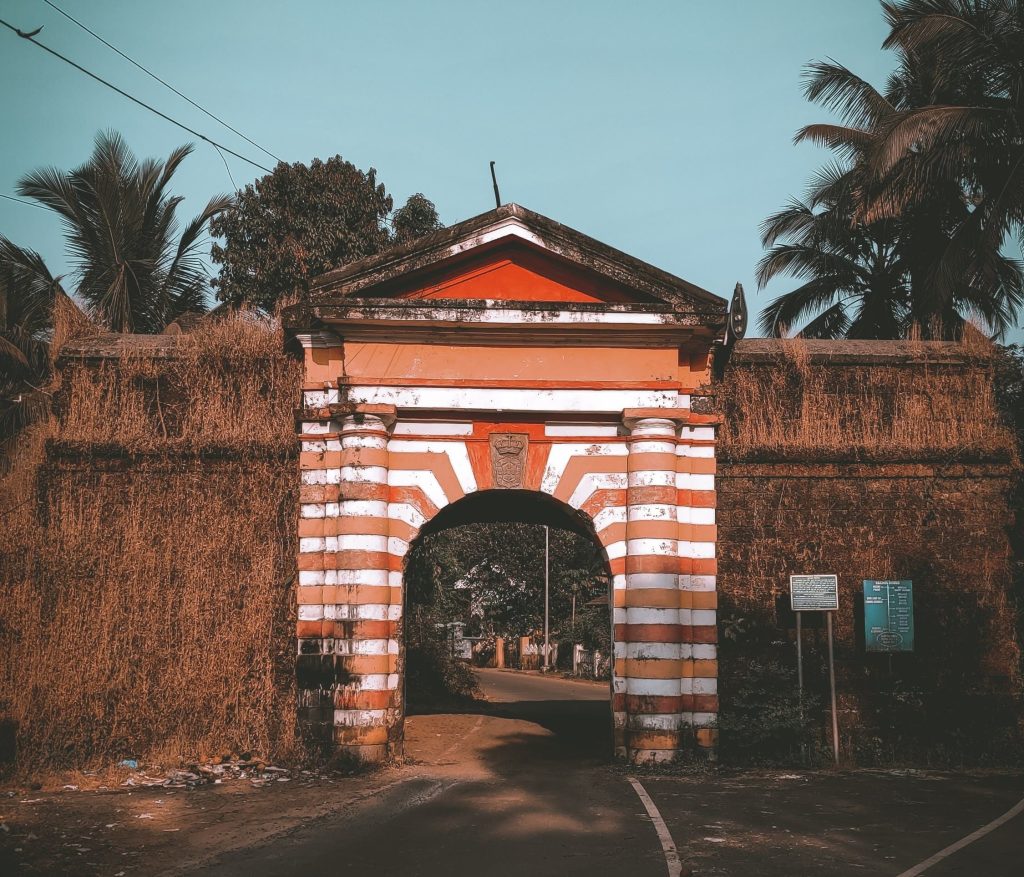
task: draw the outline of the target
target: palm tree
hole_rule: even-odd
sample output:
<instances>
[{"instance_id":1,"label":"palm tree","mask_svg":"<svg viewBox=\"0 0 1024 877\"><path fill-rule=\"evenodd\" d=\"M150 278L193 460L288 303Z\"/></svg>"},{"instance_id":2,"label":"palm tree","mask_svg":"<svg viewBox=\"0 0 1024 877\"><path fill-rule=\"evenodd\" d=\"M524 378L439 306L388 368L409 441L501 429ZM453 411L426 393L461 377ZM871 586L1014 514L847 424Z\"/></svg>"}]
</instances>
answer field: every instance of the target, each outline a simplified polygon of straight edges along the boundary
<instances>
[{"instance_id":1,"label":"palm tree","mask_svg":"<svg viewBox=\"0 0 1024 877\"><path fill-rule=\"evenodd\" d=\"M1000 252L1007 232L1014 222L1011 210L998 220L979 195L983 190L981 176L951 162L951 154L963 151L964 143L941 143L935 135L955 104L975 101L991 83L980 74L961 71L931 38L941 15L924 16L923 9L999 6L1019 8L1017 2L958 2L954 0L909 0L883 4L896 36L898 24L903 35L888 42L899 51L899 66L882 94L847 68L830 61L810 65L806 90L807 97L840 114L841 124L810 125L796 136L828 147L838 153L842 165L830 176L842 179L842 201L833 205L828 196L839 191L831 184L802 207L819 218L791 216L796 204L768 219L762 228L765 245L773 248L758 267L761 284L789 269L809 282L772 302L761 317L762 329L778 334L798 319L821 312L801 334L849 334L859 337L898 337L916 326L926 338L959 335L967 318L981 318L998 338L1013 325L1024 296L1021 263ZM1001 156L994 140L975 144L976 167L1011 167L1013 157ZM903 7L915 7L919 15L913 27L894 16L910 14ZM806 249L788 254L776 244L779 238ZM863 314L847 314L854 300L864 307L873 302ZM812 244L823 250L815 262L806 248ZM848 262L842 271L833 261L842 256ZM827 233L810 231L811 225L827 227ZM829 285L837 287L831 298L824 294ZM887 306L878 297L891 297Z\"/></svg>"},{"instance_id":2,"label":"palm tree","mask_svg":"<svg viewBox=\"0 0 1024 877\"><path fill-rule=\"evenodd\" d=\"M164 162L152 158L138 162L118 133L103 132L97 137L93 153L87 163L69 172L51 168L35 171L19 181L18 192L57 212L63 219L77 297L86 303L93 315L114 332L158 332L183 312L205 310L208 278L199 255L203 232L211 218L231 205L229 196L216 196L179 233L175 212L183 199L166 192L174 173L193 147L177 147ZM38 256L0 236L0 272L14 272L21 282L8 290L7 298L29 295L25 308L46 310L53 280Z\"/></svg>"},{"instance_id":3,"label":"palm tree","mask_svg":"<svg viewBox=\"0 0 1024 877\"><path fill-rule=\"evenodd\" d=\"M813 317L798 333L809 338L865 338L894 337L903 331L909 309L910 293L905 268L898 252L898 222L882 220L869 225L853 221L856 193L855 172L836 164L820 171L805 200L794 200L761 224L762 243L769 249L756 268L760 286L784 272L806 280L800 287L772 301L761 314L760 325L762 331L779 337L808 317Z\"/></svg>"},{"instance_id":4,"label":"palm tree","mask_svg":"<svg viewBox=\"0 0 1024 877\"><path fill-rule=\"evenodd\" d=\"M75 283L74 292L100 322L116 332L158 332L184 312L206 310L205 295L208 279L199 255L203 232L211 217L232 204L227 196L217 196L177 236L176 211L182 199L167 193L171 178L192 147L177 148L164 163L156 160L137 161L118 134L101 133L89 162L70 172L49 168L26 175L19 183L18 192L57 212L64 222ZM17 245L0 233L0 443L4 443L29 424L48 416L50 400L45 388L49 380L54 305L62 298L70 305L61 277L53 275L38 252Z\"/></svg>"}]
</instances>

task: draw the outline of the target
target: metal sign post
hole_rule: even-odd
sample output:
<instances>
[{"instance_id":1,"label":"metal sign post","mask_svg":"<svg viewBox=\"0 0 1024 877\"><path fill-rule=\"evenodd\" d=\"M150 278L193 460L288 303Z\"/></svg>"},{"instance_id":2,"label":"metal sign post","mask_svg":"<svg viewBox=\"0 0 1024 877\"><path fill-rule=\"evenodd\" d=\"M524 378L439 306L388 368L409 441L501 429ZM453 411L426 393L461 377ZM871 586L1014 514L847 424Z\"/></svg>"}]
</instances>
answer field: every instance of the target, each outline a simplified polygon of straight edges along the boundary
<instances>
[{"instance_id":1,"label":"metal sign post","mask_svg":"<svg viewBox=\"0 0 1024 877\"><path fill-rule=\"evenodd\" d=\"M824 611L826 616L829 656L829 667L833 749L835 764L839 764L839 744L832 621L832 613L838 609L838 581L836 575L790 575L791 595L791 606L797 617L797 637L798 681L801 713L802 717L802 691L803 687L801 625L801 613L805 611Z\"/></svg>"}]
</instances>

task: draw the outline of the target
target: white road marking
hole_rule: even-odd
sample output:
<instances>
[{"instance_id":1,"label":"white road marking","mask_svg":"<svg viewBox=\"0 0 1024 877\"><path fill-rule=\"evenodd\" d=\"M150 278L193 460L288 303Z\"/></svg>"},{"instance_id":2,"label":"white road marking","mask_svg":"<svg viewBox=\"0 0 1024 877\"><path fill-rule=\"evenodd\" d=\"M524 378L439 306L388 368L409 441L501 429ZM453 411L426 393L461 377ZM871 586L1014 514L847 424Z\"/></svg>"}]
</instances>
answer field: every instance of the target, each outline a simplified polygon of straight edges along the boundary
<instances>
[{"instance_id":1,"label":"white road marking","mask_svg":"<svg viewBox=\"0 0 1024 877\"><path fill-rule=\"evenodd\" d=\"M683 867L674 841L656 805L639 781L632 777L626 777L643 804L654 825L664 853L669 877L680 877L683 873Z\"/></svg>"},{"instance_id":2,"label":"white road marking","mask_svg":"<svg viewBox=\"0 0 1024 877\"><path fill-rule=\"evenodd\" d=\"M1024 798L1001 816L951 845L946 847L924 861L901 873L898 877L917 877L933 865L944 859L1003 825L1024 811Z\"/></svg>"}]
</instances>

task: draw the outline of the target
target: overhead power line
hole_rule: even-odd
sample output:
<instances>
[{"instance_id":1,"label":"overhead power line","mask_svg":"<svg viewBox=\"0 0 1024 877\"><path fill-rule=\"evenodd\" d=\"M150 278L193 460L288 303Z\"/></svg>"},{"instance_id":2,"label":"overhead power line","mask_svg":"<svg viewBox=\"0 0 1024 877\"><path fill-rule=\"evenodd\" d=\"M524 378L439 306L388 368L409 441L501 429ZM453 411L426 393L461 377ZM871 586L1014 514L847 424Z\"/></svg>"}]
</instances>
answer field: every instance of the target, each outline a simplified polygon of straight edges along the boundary
<instances>
[{"instance_id":1,"label":"overhead power line","mask_svg":"<svg viewBox=\"0 0 1024 877\"><path fill-rule=\"evenodd\" d=\"M0 193L0 197L11 201L44 210L49 209L41 204L31 201L2 193Z\"/></svg>"},{"instance_id":2,"label":"overhead power line","mask_svg":"<svg viewBox=\"0 0 1024 877\"><path fill-rule=\"evenodd\" d=\"M254 161L173 118L94 73L53 49L40 42L31 34L23 32L1 18L0 23L19 37L28 41L126 98L185 131L243 161L268 173L272 173L272 170Z\"/></svg>"},{"instance_id":3,"label":"overhead power line","mask_svg":"<svg viewBox=\"0 0 1024 877\"><path fill-rule=\"evenodd\" d=\"M193 100L169 83L129 56L97 33L49 0L42 1L140 70L202 112L258 149L278 162L283 160Z\"/></svg>"}]
</instances>

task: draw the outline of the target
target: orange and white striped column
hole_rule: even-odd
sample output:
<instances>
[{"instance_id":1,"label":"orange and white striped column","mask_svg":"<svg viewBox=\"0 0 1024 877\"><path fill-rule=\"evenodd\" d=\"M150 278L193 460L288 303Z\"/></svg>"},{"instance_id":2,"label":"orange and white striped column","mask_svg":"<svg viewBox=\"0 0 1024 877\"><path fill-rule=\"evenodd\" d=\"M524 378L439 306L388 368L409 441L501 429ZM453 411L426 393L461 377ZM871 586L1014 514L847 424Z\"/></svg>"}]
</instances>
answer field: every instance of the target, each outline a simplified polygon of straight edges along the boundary
<instances>
[{"instance_id":1,"label":"orange and white striped column","mask_svg":"<svg viewBox=\"0 0 1024 877\"><path fill-rule=\"evenodd\" d=\"M709 753L717 743L718 692L717 687L716 497L714 480L716 471L715 446L715 428L710 425L683 425L677 447L677 468L681 617L684 634L681 657L681 689L684 723L692 728L697 746ZM701 415L693 415L690 421L699 419Z\"/></svg>"},{"instance_id":2,"label":"orange and white striped column","mask_svg":"<svg viewBox=\"0 0 1024 877\"><path fill-rule=\"evenodd\" d=\"M627 758L635 762L668 761L679 757L681 729L685 720L682 711L683 640L685 635L680 605L678 539L676 421L665 416L626 417L626 424L630 431L627 470L625 608L616 610L615 638L624 657L620 662L621 678L618 683L625 693L624 742Z\"/></svg>"},{"instance_id":3,"label":"orange and white striped column","mask_svg":"<svg viewBox=\"0 0 1024 877\"><path fill-rule=\"evenodd\" d=\"M334 651L339 659L339 675L334 693L334 741L340 750L362 761L379 761L387 757L390 730L396 722L398 682L398 631L402 603L392 601L389 580L388 541L388 416L380 414L356 413L342 419L340 438L340 495L336 510L336 537L327 540L325 560L329 588L333 583L333 605L325 605L325 616L333 622Z\"/></svg>"}]
</instances>

